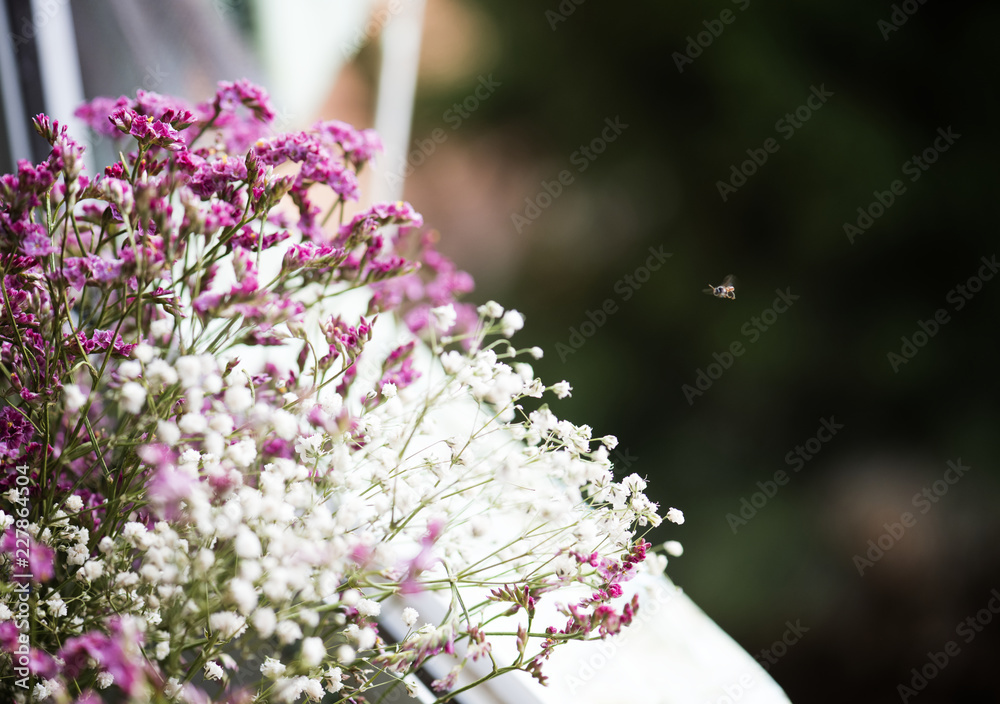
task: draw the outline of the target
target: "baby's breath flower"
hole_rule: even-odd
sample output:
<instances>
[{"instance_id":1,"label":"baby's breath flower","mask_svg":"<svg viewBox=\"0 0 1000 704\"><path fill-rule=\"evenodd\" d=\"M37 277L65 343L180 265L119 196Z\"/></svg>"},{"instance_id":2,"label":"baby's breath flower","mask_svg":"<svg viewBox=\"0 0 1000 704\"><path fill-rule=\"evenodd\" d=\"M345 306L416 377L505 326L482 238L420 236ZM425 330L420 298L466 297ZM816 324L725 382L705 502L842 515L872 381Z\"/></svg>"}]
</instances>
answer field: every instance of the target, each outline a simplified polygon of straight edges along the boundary
<instances>
[{"instance_id":1,"label":"baby's breath flower","mask_svg":"<svg viewBox=\"0 0 1000 704\"><path fill-rule=\"evenodd\" d=\"M68 384L63 387L63 391L65 406L70 413L74 413L86 403L87 397L76 384Z\"/></svg>"},{"instance_id":2,"label":"baby's breath flower","mask_svg":"<svg viewBox=\"0 0 1000 704\"><path fill-rule=\"evenodd\" d=\"M559 382L552 386L552 390L559 399L565 398L571 395L572 388L568 382L564 380Z\"/></svg>"},{"instance_id":3,"label":"baby's breath flower","mask_svg":"<svg viewBox=\"0 0 1000 704\"><path fill-rule=\"evenodd\" d=\"M204 667L204 673L207 680L221 680L224 674L222 667L216 661L208 661Z\"/></svg>"},{"instance_id":4,"label":"baby's breath flower","mask_svg":"<svg viewBox=\"0 0 1000 704\"><path fill-rule=\"evenodd\" d=\"M286 666L276 659L271 657L266 657L264 662L260 667L260 671L265 678L270 679L276 679L282 676L286 670Z\"/></svg>"},{"instance_id":5,"label":"baby's breath flower","mask_svg":"<svg viewBox=\"0 0 1000 704\"><path fill-rule=\"evenodd\" d=\"M306 637L302 642L300 657L301 661L306 667L310 668L318 666L323 660L326 654L326 648L321 638L315 637Z\"/></svg>"},{"instance_id":6,"label":"baby's breath flower","mask_svg":"<svg viewBox=\"0 0 1000 704\"><path fill-rule=\"evenodd\" d=\"M131 381L124 384L121 389L122 397L122 407L126 412L134 414L140 413L145 403L147 392L141 384Z\"/></svg>"},{"instance_id":7,"label":"baby's breath flower","mask_svg":"<svg viewBox=\"0 0 1000 704\"><path fill-rule=\"evenodd\" d=\"M491 300L477 308L477 312L480 316L488 318L497 319L501 317L504 313L503 307L498 303L492 300Z\"/></svg>"},{"instance_id":8,"label":"baby's breath flower","mask_svg":"<svg viewBox=\"0 0 1000 704\"><path fill-rule=\"evenodd\" d=\"M508 310L503 316L500 322L500 330L502 335L509 338L516 332L522 329L524 325L524 319L522 314L515 310Z\"/></svg>"}]
</instances>

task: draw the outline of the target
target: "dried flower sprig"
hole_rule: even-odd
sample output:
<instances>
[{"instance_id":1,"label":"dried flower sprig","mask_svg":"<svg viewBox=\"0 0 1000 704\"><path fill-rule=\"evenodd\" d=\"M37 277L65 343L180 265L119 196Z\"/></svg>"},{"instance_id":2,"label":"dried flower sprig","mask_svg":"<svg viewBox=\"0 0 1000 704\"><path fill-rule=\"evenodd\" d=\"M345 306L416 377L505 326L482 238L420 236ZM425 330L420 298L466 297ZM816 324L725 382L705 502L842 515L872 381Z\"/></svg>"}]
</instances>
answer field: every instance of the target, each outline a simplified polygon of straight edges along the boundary
<instances>
[{"instance_id":1,"label":"dried flower sprig","mask_svg":"<svg viewBox=\"0 0 1000 704\"><path fill-rule=\"evenodd\" d=\"M525 321L494 302L475 308L456 299L473 288L471 279L434 250L419 214L407 203L379 203L347 219L344 204L359 197L358 173L380 148L374 133L331 120L289 135L270 132L275 113L262 89L241 81L221 84L213 100L195 107L155 93L92 101L77 113L100 134L123 138L121 159L92 179L83 173L82 148L59 123L39 114L34 126L53 148L46 160L0 178L0 373L0 490L7 504L0 514L0 692L16 701L97 703L109 687L130 701L318 701L328 694L353 702L397 685L436 654L455 654L458 665L435 685L443 702L459 691L457 676L468 660L493 660L488 678L518 668L545 682L541 667L553 648L566 640L604 637L629 624L640 602L619 603L622 586L644 563L648 547L638 531L661 521L637 474L615 481L608 453L617 441L556 418L547 406L525 413L521 400L570 394L566 381L546 386L523 359L541 350L516 350L508 340ZM415 609L403 610L406 638L386 640L379 622L384 600L424 592L436 595L443 615L418 629ZM563 627L538 625L534 607L540 599L555 599L567 620ZM513 637L518 651L512 663L494 661L493 643ZM325 213L314 203L321 188L335 196ZM521 618L514 635L498 619ZM583 586L587 597L564 598Z\"/></svg>"}]
</instances>

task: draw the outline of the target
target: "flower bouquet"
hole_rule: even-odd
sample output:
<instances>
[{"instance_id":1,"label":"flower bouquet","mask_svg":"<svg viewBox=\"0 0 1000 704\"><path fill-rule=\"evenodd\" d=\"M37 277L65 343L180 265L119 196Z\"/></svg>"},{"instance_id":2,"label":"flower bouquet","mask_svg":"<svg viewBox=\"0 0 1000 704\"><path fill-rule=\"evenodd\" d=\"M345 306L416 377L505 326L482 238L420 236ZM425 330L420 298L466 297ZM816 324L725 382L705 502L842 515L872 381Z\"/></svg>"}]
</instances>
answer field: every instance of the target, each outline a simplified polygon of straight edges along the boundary
<instances>
[{"instance_id":1,"label":"flower bouquet","mask_svg":"<svg viewBox=\"0 0 1000 704\"><path fill-rule=\"evenodd\" d=\"M642 569L664 569L640 531L661 521L639 475L614 480L609 454L617 440L559 419L537 399L570 394L568 383L543 384L526 360L541 357L541 349L517 349L508 339L524 324L522 316L493 302L477 307L456 300L473 287L470 277L433 249L436 237L408 203L380 203L348 216L347 204L360 198L358 174L380 148L376 135L331 120L306 131L277 134L269 98L257 86L222 82L213 100L194 106L153 93L92 101L77 112L99 135L116 140L120 159L92 178L83 173L83 149L58 122L39 114L34 127L52 147L47 159L0 177L0 493L0 700L23 702L378 702L413 688L429 660L442 655L450 668L431 683L441 702L504 672L522 670L544 683L543 665L555 647L568 641L601 639L627 626L642 604L622 597L622 584ZM554 626L535 617L542 600L562 614ZM430 594L439 607L424 615L407 605Z\"/></svg>"}]
</instances>

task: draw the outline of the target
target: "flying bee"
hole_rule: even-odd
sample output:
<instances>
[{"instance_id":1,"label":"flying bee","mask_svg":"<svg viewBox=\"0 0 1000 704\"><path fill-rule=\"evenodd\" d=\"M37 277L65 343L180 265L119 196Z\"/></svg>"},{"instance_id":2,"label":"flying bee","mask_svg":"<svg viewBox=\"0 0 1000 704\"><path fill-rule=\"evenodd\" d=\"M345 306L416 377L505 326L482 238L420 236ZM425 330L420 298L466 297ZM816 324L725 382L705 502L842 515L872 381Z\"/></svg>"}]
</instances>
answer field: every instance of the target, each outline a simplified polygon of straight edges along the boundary
<instances>
[{"instance_id":1,"label":"flying bee","mask_svg":"<svg viewBox=\"0 0 1000 704\"><path fill-rule=\"evenodd\" d=\"M730 274L724 278L718 286L709 284L708 288L703 291L719 298L724 298L735 299L735 280L734 276Z\"/></svg>"}]
</instances>

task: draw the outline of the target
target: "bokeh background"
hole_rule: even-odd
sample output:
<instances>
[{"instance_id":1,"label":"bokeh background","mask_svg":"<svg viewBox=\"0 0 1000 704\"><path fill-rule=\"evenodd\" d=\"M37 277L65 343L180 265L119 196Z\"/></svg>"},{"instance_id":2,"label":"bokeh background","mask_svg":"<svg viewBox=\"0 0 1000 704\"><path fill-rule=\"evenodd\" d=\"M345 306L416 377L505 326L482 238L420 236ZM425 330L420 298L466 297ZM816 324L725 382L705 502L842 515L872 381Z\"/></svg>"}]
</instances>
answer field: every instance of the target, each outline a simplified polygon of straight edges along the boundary
<instances>
[{"instance_id":1,"label":"bokeh background","mask_svg":"<svg viewBox=\"0 0 1000 704\"><path fill-rule=\"evenodd\" d=\"M547 350L535 368L546 381L569 380L575 391L555 412L620 440L617 471L647 476L655 501L684 510L688 522L653 530L651 541L681 540L686 552L668 566L669 576L768 670L795 702L986 702L1000 699L995 666L1000 656L1000 603L997 334L1000 280L987 265L997 254L997 81L1000 5L986 3L741 0L608 3L595 0L427 0L412 139L407 163L405 195L442 234L441 249L477 279L476 302L493 298L524 313L528 322L518 341ZM262 43L267 14L250 2L120 3L72 2L86 97L150 88L200 100L218 80L249 76L281 96L284 83ZM389 12L338 71L312 71L308 56L318 34L292 26L278 45L298 80L316 80L316 100L288 119L340 118L368 127L374 121L380 33L395 20ZM961 651L913 697L898 690L951 640ZM739 278L735 301L708 297L701 290L731 273ZM768 159L741 183L731 173L763 149ZM644 272L652 248L672 255L656 271ZM712 366L735 342L743 348L726 368ZM953 483L944 482L950 461L971 468ZM880 209L872 204L898 181L893 204ZM778 289L796 296L792 305L773 308ZM942 308L934 336L918 335ZM903 338L922 344L905 362ZM819 432L824 422L841 426L832 437ZM609 142L606 119L623 126Z\"/></svg>"}]
</instances>

